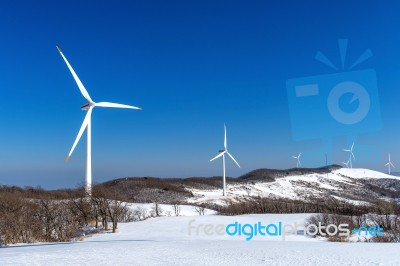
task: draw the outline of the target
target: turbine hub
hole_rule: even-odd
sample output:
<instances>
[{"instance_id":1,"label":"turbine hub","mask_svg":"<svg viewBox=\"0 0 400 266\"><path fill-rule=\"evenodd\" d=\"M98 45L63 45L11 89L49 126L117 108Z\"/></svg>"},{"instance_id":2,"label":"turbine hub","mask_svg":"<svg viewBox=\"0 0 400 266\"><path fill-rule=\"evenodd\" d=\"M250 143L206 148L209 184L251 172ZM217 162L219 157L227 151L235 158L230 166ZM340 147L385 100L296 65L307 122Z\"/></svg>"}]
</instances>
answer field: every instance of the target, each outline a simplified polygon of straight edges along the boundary
<instances>
[{"instance_id":1,"label":"turbine hub","mask_svg":"<svg viewBox=\"0 0 400 266\"><path fill-rule=\"evenodd\" d=\"M85 104L81 106L81 110L87 111L93 104L88 102L88 103Z\"/></svg>"}]
</instances>

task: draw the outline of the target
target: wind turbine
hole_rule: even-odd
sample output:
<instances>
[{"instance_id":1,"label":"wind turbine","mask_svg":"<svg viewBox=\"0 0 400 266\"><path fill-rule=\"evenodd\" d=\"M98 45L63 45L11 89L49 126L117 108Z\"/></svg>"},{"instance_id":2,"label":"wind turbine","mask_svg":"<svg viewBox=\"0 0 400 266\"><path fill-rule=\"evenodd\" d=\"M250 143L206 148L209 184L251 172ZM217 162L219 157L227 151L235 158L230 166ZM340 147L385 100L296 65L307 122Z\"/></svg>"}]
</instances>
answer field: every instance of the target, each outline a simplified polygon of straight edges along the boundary
<instances>
[{"instance_id":1,"label":"wind turbine","mask_svg":"<svg viewBox=\"0 0 400 266\"><path fill-rule=\"evenodd\" d=\"M301 167L300 157L301 155L301 151L298 156L293 156L291 157L297 160L296 166L297 168Z\"/></svg>"},{"instance_id":2,"label":"wind turbine","mask_svg":"<svg viewBox=\"0 0 400 266\"><path fill-rule=\"evenodd\" d=\"M66 159L68 161L81 137L85 129L87 133L87 146L86 169L85 190L87 195L91 195L92 170L91 165L91 115L94 107L102 107L121 108L134 109L141 110L141 108L133 106L122 104L107 102L94 102L70 64L58 46L56 46L61 55L70 71L74 79L77 84L80 91L83 96L88 102L80 107L81 109L87 112L77 136L69 153Z\"/></svg>"},{"instance_id":3,"label":"wind turbine","mask_svg":"<svg viewBox=\"0 0 400 266\"><path fill-rule=\"evenodd\" d=\"M346 162L342 162L342 164L344 164L348 169L349 167L350 159Z\"/></svg>"},{"instance_id":4,"label":"wind turbine","mask_svg":"<svg viewBox=\"0 0 400 266\"><path fill-rule=\"evenodd\" d=\"M391 167L395 168L396 167L392 164L391 159L390 152L389 155L388 163L385 164L385 166L388 166L388 174L391 175Z\"/></svg>"},{"instance_id":5,"label":"wind turbine","mask_svg":"<svg viewBox=\"0 0 400 266\"><path fill-rule=\"evenodd\" d=\"M349 152L350 154L349 161L350 167L351 169L353 165L352 164L352 157L355 161L355 157L353 153L354 143L354 141L350 149L343 149L345 152Z\"/></svg>"},{"instance_id":6,"label":"wind turbine","mask_svg":"<svg viewBox=\"0 0 400 266\"><path fill-rule=\"evenodd\" d=\"M222 156L223 168L223 196L226 196L226 180L225 159L225 154L227 154L238 166L240 169L240 166L236 160L234 158L228 151L227 146L226 127L224 123L224 148L223 150L219 150L219 154L215 157L210 160L210 162Z\"/></svg>"}]
</instances>

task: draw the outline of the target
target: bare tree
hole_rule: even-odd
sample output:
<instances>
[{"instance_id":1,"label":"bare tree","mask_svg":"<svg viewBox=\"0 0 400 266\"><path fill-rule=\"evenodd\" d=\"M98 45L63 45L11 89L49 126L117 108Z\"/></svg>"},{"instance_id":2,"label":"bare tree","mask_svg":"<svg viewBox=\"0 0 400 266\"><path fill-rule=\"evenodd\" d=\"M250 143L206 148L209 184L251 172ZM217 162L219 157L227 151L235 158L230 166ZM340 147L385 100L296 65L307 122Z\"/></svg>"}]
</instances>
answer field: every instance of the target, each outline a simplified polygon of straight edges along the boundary
<instances>
[{"instance_id":1,"label":"bare tree","mask_svg":"<svg viewBox=\"0 0 400 266\"><path fill-rule=\"evenodd\" d=\"M200 215L205 215L205 213L206 209L204 205L198 205L200 206L196 206L194 207L196 212Z\"/></svg>"},{"instance_id":2,"label":"bare tree","mask_svg":"<svg viewBox=\"0 0 400 266\"><path fill-rule=\"evenodd\" d=\"M107 211L108 209L109 216L111 220L112 224L112 232L115 233L118 227L118 222L124 218L122 217L125 212L127 208L127 203L115 199L113 200L108 200Z\"/></svg>"},{"instance_id":3,"label":"bare tree","mask_svg":"<svg viewBox=\"0 0 400 266\"><path fill-rule=\"evenodd\" d=\"M133 215L135 218L135 220L140 221L144 220L148 218L148 214L147 209L144 208L140 206L138 206L138 207L134 209L133 214Z\"/></svg>"},{"instance_id":4,"label":"bare tree","mask_svg":"<svg viewBox=\"0 0 400 266\"><path fill-rule=\"evenodd\" d=\"M153 216L157 216L157 217L162 215L164 211L161 207L159 203L157 202L158 201L154 202L154 204L151 209L151 212Z\"/></svg>"},{"instance_id":5,"label":"bare tree","mask_svg":"<svg viewBox=\"0 0 400 266\"><path fill-rule=\"evenodd\" d=\"M173 206L173 208L175 216L180 216L181 208L181 207L178 203L174 203Z\"/></svg>"}]
</instances>

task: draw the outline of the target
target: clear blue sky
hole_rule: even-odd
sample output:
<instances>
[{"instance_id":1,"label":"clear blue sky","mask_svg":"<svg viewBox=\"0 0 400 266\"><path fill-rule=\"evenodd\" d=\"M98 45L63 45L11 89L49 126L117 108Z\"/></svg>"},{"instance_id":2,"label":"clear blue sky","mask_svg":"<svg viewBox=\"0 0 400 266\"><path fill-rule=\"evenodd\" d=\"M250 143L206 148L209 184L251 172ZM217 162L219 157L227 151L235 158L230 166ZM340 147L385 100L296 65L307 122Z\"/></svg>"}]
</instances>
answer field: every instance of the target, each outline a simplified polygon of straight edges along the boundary
<instances>
[{"instance_id":1,"label":"clear blue sky","mask_svg":"<svg viewBox=\"0 0 400 266\"><path fill-rule=\"evenodd\" d=\"M95 101L108 101L141 106L143 111L98 108L94 110L92 123L93 157L93 182L129 176L185 177L221 175L221 162L208 162L223 145L223 123L227 124L229 149L241 165L240 170L231 161L227 165L228 175L236 177L256 168L288 168L296 165L290 156L302 152L302 166L319 166L325 163L325 150L321 145L323 137L298 141L293 138L293 126L291 122L286 80L296 78L340 73L314 59L316 52L321 50L335 65L340 65L338 39L348 39L347 66L354 61L369 47L374 56L352 70L375 69L379 95L381 127L361 132L353 132L332 138L333 152L330 157L335 164L345 161L348 156L341 150L356 140L354 166L385 171L384 165L388 152L392 153L393 163L400 168L399 132L397 117L400 112L400 4L396 1L263 1L10 1L0 3L0 123L0 184L40 185L46 188L74 187L84 180L85 160L85 136L78 145L69 163L64 162L86 113L79 109L85 102L55 46L59 45ZM320 121L325 110L316 109L304 114L305 121Z\"/></svg>"}]
</instances>

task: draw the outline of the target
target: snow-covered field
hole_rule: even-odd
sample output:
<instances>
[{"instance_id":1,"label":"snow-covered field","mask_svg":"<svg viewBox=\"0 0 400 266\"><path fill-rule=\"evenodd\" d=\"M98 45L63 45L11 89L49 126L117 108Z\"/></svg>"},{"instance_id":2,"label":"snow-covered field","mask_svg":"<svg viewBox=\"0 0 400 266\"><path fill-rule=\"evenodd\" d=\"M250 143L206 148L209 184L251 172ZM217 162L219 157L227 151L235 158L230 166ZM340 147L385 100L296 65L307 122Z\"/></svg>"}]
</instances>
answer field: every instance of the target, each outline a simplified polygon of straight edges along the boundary
<instances>
[{"instance_id":1,"label":"snow-covered field","mask_svg":"<svg viewBox=\"0 0 400 266\"><path fill-rule=\"evenodd\" d=\"M117 234L106 233L89 236L80 242L23 244L0 248L0 265L153 265L308 265L400 265L400 244L368 243L334 243L301 235L291 235L283 239L279 236L257 236L246 242L246 236L230 236L225 233L225 227L236 222L240 224L256 224L260 221L264 224L278 223L303 225L310 214L279 214L228 216L218 216L211 210L206 210L204 216L199 216L194 206L181 205L180 216L175 216L173 206L160 204L164 216L133 223L120 224ZM306 195L322 193L328 191L343 190L343 186L347 184L350 188L361 186L354 180L365 179L378 179L391 180L400 178L365 169L339 169L327 174L317 174L297 175L278 178L273 182L256 181L245 184L228 184L228 199L250 196L275 196L289 198L299 198L300 194ZM193 190L194 199L189 199L188 203L205 201L221 204L225 202L220 190ZM130 204L131 210L145 209L148 217L155 204Z\"/></svg>"},{"instance_id":2,"label":"snow-covered field","mask_svg":"<svg viewBox=\"0 0 400 266\"><path fill-rule=\"evenodd\" d=\"M292 265L400 265L399 244L358 243L334 243L311 238L301 235L288 236L283 242L281 237L270 237L258 236L247 242L243 236L216 235L216 228L219 224L226 225L236 222L253 224L258 222L269 223L297 223L302 224L309 215L305 214L268 214L266 215L220 216L215 215L167 217L152 218L144 221L124 224L119 224L119 230L116 234L109 233L94 235L80 242L62 243L44 243L28 245L17 245L4 248L0 248L0 265L151 265ZM188 205L184 215L195 215ZM214 235L206 235L206 224L208 229Z\"/></svg>"}]
</instances>

